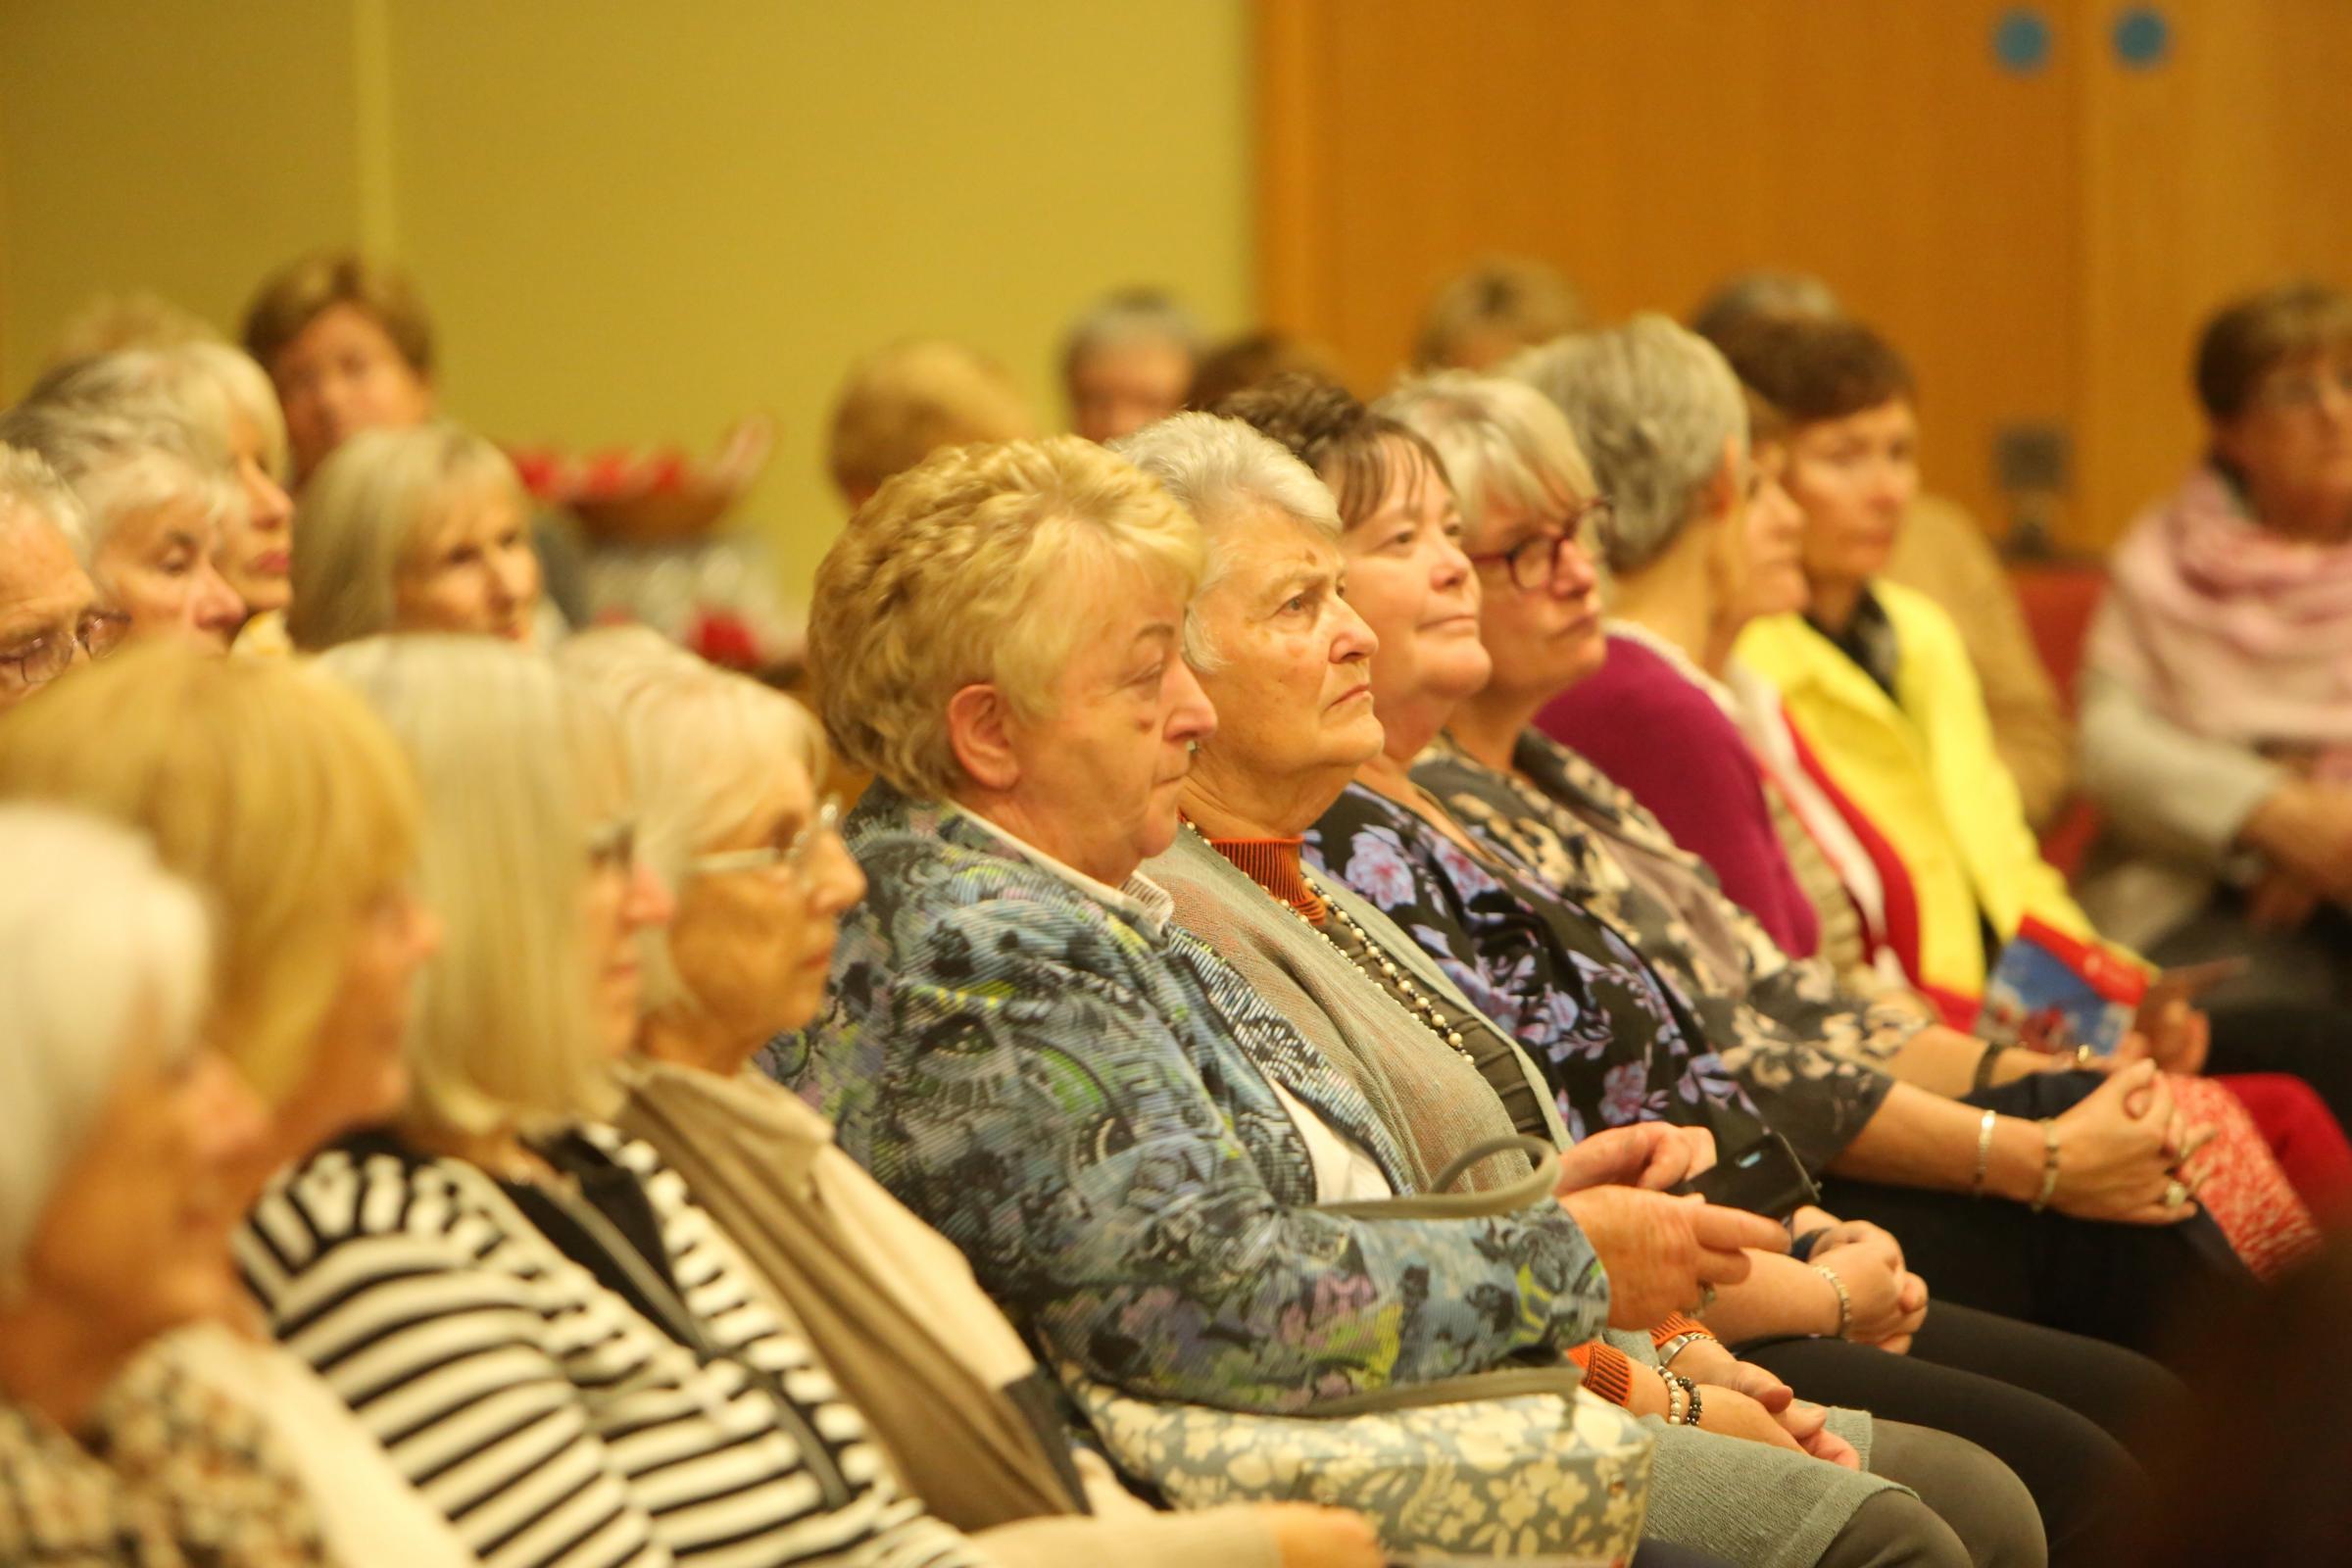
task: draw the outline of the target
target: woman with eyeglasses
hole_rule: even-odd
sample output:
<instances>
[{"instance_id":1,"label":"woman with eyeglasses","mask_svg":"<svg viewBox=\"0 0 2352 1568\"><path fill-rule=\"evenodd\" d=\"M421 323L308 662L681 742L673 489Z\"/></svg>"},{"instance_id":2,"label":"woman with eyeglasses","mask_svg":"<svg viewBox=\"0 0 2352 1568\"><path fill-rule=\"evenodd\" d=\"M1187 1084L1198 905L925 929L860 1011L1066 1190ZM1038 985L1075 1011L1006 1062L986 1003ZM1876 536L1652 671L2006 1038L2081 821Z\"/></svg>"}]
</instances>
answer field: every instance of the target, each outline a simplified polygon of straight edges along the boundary
<instances>
[{"instance_id":1,"label":"woman with eyeglasses","mask_svg":"<svg viewBox=\"0 0 2352 1568\"><path fill-rule=\"evenodd\" d=\"M2103 929L2173 964L2244 954L2253 969L2232 992L2263 1001L2352 1004L2352 296L2319 284L2285 284L2230 302L2208 321L2198 346L2193 379L2209 431L2207 457L2175 494L2143 513L2113 556L2108 596L2090 634L2082 690L2083 786L2106 812L2107 836L2086 876L2082 901Z\"/></svg>"},{"instance_id":2,"label":"woman with eyeglasses","mask_svg":"<svg viewBox=\"0 0 2352 1568\"><path fill-rule=\"evenodd\" d=\"M1091 1453L1073 1451L1044 1375L954 1244L910 1213L838 1148L826 1120L749 1063L768 1039L808 1024L824 998L838 916L863 895L865 878L838 833L836 805L818 802L810 781L825 774L828 749L812 717L789 697L695 659L643 627L589 631L565 644L561 662L612 703L640 784L641 854L676 892L677 912L667 928L642 933L647 982L627 1102L615 1120L679 1173L868 1422L895 1474L940 1517L967 1532L1008 1568L1090 1568L1109 1552L1137 1568L1223 1561L1338 1568L1348 1545L1369 1549L1366 1527L1351 1515L1303 1504L1229 1505L1176 1516L1140 1505Z\"/></svg>"},{"instance_id":3,"label":"woman with eyeglasses","mask_svg":"<svg viewBox=\"0 0 2352 1568\"><path fill-rule=\"evenodd\" d=\"M128 627L128 616L100 605L96 589L76 558L87 524L80 506L39 456L31 452L0 444L0 711L27 699L77 662L103 658L118 646Z\"/></svg>"},{"instance_id":4,"label":"woman with eyeglasses","mask_svg":"<svg viewBox=\"0 0 2352 1568\"><path fill-rule=\"evenodd\" d=\"M668 896L637 861L629 773L612 715L539 657L485 637L397 636L357 641L322 662L373 706L413 760L425 808L418 889L446 925L409 1030L410 1092L386 1124L331 1142L274 1182L239 1234L239 1260L279 1340L312 1364L489 1568L599 1564L964 1564L988 1560L881 1472L862 1420L766 1302L742 1258L654 1152L604 1121L621 1101L613 1067L638 1028L639 933L668 918Z\"/></svg>"}]
</instances>

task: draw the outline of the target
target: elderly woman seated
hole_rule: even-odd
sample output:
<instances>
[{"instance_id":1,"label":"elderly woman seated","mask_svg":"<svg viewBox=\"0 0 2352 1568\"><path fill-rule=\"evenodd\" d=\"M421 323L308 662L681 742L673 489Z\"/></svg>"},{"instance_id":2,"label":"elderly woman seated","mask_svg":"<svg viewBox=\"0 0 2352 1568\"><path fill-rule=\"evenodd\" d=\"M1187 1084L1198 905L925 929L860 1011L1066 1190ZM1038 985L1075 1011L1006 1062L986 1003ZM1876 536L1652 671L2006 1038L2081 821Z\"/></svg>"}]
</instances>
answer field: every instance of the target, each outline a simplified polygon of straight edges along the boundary
<instances>
[{"instance_id":1,"label":"elderly woman seated","mask_svg":"<svg viewBox=\"0 0 2352 1568\"><path fill-rule=\"evenodd\" d=\"M243 510L229 451L178 404L157 394L146 373L119 377L117 361L97 361L56 371L24 402L0 416L0 444L35 452L74 493L86 517L80 560L108 608L124 615L130 636L182 637L214 650L225 650L248 611L216 564L228 532Z\"/></svg>"},{"instance_id":2,"label":"elderly woman seated","mask_svg":"<svg viewBox=\"0 0 2352 1568\"><path fill-rule=\"evenodd\" d=\"M725 1560L962 1563L984 1560L877 1471L860 1418L760 1298L740 1258L653 1152L594 1119L618 1102L611 1065L637 1024L637 931L667 916L667 897L635 863L625 767L610 715L536 657L483 638L382 638L348 646L326 662L369 698L415 760L426 808L419 889L447 925L409 1032L409 1094L385 1124L333 1141L276 1181L239 1235L239 1258L279 1338L318 1369L466 1543L491 1564Z\"/></svg>"},{"instance_id":3,"label":"elderly woman seated","mask_svg":"<svg viewBox=\"0 0 2352 1568\"><path fill-rule=\"evenodd\" d=\"M640 852L677 893L677 911L667 930L643 933L646 986L627 1102L615 1119L681 1174L871 1425L896 1473L939 1514L1006 1565L1093 1564L1107 1552L1138 1565L1278 1561L1296 1567L1380 1560L1370 1529L1359 1517L1298 1503L1213 1508L1183 1516L1153 1513L1125 1493L1089 1449L1072 1452L1043 1375L952 1244L909 1213L833 1145L830 1127L790 1093L746 1066L770 1037L806 1025L821 1005L838 916L863 894L864 878L839 839L834 806L817 802L811 780L825 773L824 741L806 710L757 682L710 667L644 628L607 628L571 640L562 660L615 704L640 784Z\"/></svg>"},{"instance_id":4,"label":"elderly woman seated","mask_svg":"<svg viewBox=\"0 0 2352 1568\"><path fill-rule=\"evenodd\" d=\"M1809 1165L1862 1176L1855 1193L1887 1193L1881 1181L2013 1194L2023 1204L2048 1179L2067 1213L2179 1219L2182 1205L2163 1208L2169 1102L2140 1075L2120 1080L2057 1133L2067 1150L2053 1162L2046 1136L2029 1122L1987 1132L1975 1112L1892 1080L1863 1055L1838 1054L1814 1036L1735 1012L1689 980L1672 946L1644 949L1642 935L1550 885L1505 844L1476 835L1406 771L1493 669L1480 633L1481 580L1454 539L1461 525L1440 458L1424 439L1329 386L1291 382L1234 399L1233 411L1276 433L1337 484L1347 530L1350 599L1384 641L1370 671L1387 740L1308 835L1307 852L1416 936L1481 1007L1537 1054L1571 1131L1654 1119L1710 1127L1737 1149L1756 1137L1760 1112ZM2147 1332L2152 1308L2109 1305L2110 1276L2078 1272L2028 1301L2043 1317L2127 1337ZM2163 1281L2194 1266L2195 1251L2134 1231L2132 1250ZM1951 1203L1955 1224L1998 1214L2039 1228L2074 1223L1964 1202ZM1592 636L1590 616L1559 614L1566 632Z\"/></svg>"},{"instance_id":5,"label":"elderly woman seated","mask_svg":"<svg viewBox=\"0 0 2352 1568\"><path fill-rule=\"evenodd\" d=\"M270 1102L269 1123L240 1158L224 1206L241 1215L276 1169L355 1127L380 1121L402 1099L409 983L437 937L407 884L415 857L416 804L411 775L393 741L355 696L311 670L272 661L217 660L162 644L137 648L72 679L0 724L0 798L58 801L110 817L149 835L165 864L199 888L218 916L214 993L204 1032ZM216 1329L175 1335L167 1348L174 1363L199 1383L251 1401L299 1472L334 1554L356 1562L384 1557L431 1568L474 1560L305 1363L244 1334Z\"/></svg>"},{"instance_id":6,"label":"elderly woman seated","mask_svg":"<svg viewBox=\"0 0 2352 1568\"><path fill-rule=\"evenodd\" d=\"M87 522L79 505L36 453L0 445L0 712L25 700L76 664L104 657L120 644L128 617L100 607L95 588L77 559Z\"/></svg>"},{"instance_id":7,"label":"elderly woman seated","mask_svg":"<svg viewBox=\"0 0 2352 1568\"><path fill-rule=\"evenodd\" d=\"M10 1120L0 1193L0 1266L9 1283L0 1304L0 1560L53 1562L319 1564L334 1560L289 1461L250 1409L187 1377L149 1348L167 1331L226 1312L237 1292L226 1244L239 1164L260 1133L260 1105L223 1060L201 1045L213 953L206 912L194 890L159 869L151 849L125 830L55 807L0 806L0 1011L9 1021L8 1051L0 1054L0 1097Z\"/></svg>"},{"instance_id":8,"label":"elderly woman seated","mask_svg":"<svg viewBox=\"0 0 2352 1568\"><path fill-rule=\"evenodd\" d=\"M2114 934L2172 963L2245 954L2254 970L2235 990L2268 999L2352 1004L2352 692L2343 674L2352 664L2352 296L2318 284L2287 284L2233 301L2206 324L2196 353L2195 383L2208 425L2208 457L2174 495L2141 514L2114 555L2111 590L2089 636L2083 684L2083 782L2106 812L2107 839L2086 877L2083 904Z\"/></svg>"},{"instance_id":9,"label":"elderly woman seated","mask_svg":"<svg viewBox=\"0 0 2352 1568\"><path fill-rule=\"evenodd\" d=\"M429 631L483 634L524 644L534 639L542 573L530 540L528 501L511 463L494 445L452 424L434 422L412 428L368 430L340 445L310 479L296 512L287 628L295 647L312 653L379 633Z\"/></svg>"}]
</instances>

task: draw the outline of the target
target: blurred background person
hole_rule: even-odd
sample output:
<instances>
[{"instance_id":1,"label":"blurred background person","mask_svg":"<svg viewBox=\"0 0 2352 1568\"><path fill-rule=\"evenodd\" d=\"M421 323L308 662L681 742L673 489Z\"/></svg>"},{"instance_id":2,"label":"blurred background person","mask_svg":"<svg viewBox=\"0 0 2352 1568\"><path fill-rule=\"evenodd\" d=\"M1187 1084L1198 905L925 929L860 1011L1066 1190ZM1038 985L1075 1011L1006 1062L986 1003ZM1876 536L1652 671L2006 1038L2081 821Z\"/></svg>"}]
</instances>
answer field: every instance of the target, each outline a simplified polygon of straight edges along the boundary
<instances>
[{"instance_id":1,"label":"blurred background person","mask_svg":"<svg viewBox=\"0 0 2352 1568\"><path fill-rule=\"evenodd\" d=\"M434 330L421 299L404 270L350 250L329 250L307 255L269 274L247 307L242 332L245 349L270 376L283 410L296 486L304 485L329 453L363 429L415 426L436 413Z\"/></svg>"},{"instance_id":2,"label":"blurred background person","mask_svg":"<svg viewBox=\"0 0 2352 1568\"><path fill-rule=\"evenodd\" d=\"M2230 302L2208 320L2197 347L2193 378L2209 430L2207 457L2175 494L2144 512L2113 555L2110 588L2086 648L2082 763L2086 785L2106 814L2106 839L2085 877L2084 905L2123 936L2167 963L2244 956L2254 968L2229 995L2352 1004L2352 296L2319 284L2289 282Z\"/></svg>"},{"instance_id":3,"label":"blurred background person","mask_svg":"<svg viewBox=\"0 0 2352 1568\"><path fill-rule=\"evenodd\" d=\"M1282 331L1269 329L1250 332L1214 345L1201 356L1184 400L1184 409L1205 412L1230 395L1287 373L1304 373L1337 380L1337 367L1328 349Z\"/></svg>"},{"instance_id":4,"label":"blurred background person","mask_svg":"<svg viewBox=\"0 0 2352 1568\"><path fill-rule=\"evenodd\" d=\"M0 711L27 699L77 662L103 657L121 642L128 617L100 606L96 592L78 558L86 524L79 505L36 453L0 444Z\"/></svg>"},{"instance_id":5,"label":"blurred background person","mask_svg":"<svg viewBox=\"0 0 2352 1568\"><path fill-rule=\"evenodd\" d=\"M1071 324L1062 343L1061 371L1074 433L1098 442L1107 442L1183 409L1204 344L1192 314L1162 289L1141 287L1116 291L1096 302Z\"/></svg>"},{"instance_id":6,"label":"blurred background person","mask_svg":"<svg viewBox=\"0 0 2352 1568\"><path fill-rule=\"evenodd\" d=\"M1546 342L1586 323L1583 301L1565 275L1550 264L1522 257L1497 256L1484 259L1440 284L1425 308L1413 346L1412 365L1417 369L1459 368L1484 371L1524 348Z\"/></svg>"},{"instance_id":7,"label":"blurred background person","mask_svg":"<svg viewBox=\"0 0 2352 1568\"><path fill-rule=\"evenodd\" d=\"M887 479L944 446L1026 439L1039 433L1036 418L1016 387L996 361L964 345L944 339L913 339L891 345L857 363L843 379L831 412L827 444L827 468L846 505L854 512Z\"/></svg>"}]
</instances>

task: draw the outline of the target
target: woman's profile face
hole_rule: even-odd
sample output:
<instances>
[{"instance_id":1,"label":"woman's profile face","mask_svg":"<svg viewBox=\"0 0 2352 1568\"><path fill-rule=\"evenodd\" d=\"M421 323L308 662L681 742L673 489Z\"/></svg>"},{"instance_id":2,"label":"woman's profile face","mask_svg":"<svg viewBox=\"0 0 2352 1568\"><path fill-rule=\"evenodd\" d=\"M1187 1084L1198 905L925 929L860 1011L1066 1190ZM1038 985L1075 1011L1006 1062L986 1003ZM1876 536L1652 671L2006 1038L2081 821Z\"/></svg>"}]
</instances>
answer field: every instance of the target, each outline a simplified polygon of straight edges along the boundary
<instances>
[{"instance_id":1,"label":"woman's profile face","mask_svg":"<svg viewBox=\"0 0 2352 1568\"><path fill-rule=\"evenodd\" d=\"M1482 689L1493 667L1480 634L1481 588L1463 548L1463 523L1449 487L1418 450L1392 437L1389 488L1369 514L1348 526L1342 542L1347 558L1347 599L1379 640L1371 670L1377 705L1387 711L1433 698L1453 703Z\"/></svg>"},{"instance_id":2,"label":"woman's profile face","mask_svg":"<svg viewBox=\"0 0 2352 1568\"><path fill-rule=\"evenodd\" d=\"M216 560L220 572L253 614L283 610L290 600L290 547L291 500L270 471L260 428L252 418L240 414L231 416L229 442L241 502L222 528Z\"/></svg>"},{"instance_id":3,"label":"woman's profile face","mask_svg":"<svg viewBox=\"0 0 2352 1568\"><path fill-rule=\"evenodd\" d=\"M592 1011L609 1054L617 1059L634 1039L640 1014L642 969L637 933L669 921L675 909L669 893L636 855L633 805L623 780L615 773L590 794L604 804L592 814L581 894Z\"/></svg>"},{"instance_id":4,"label":"woman's profile face","mask_svg":"<svg viewBox=\"0 0 2352 1568\"><path fill-rule=\"evenodd\" d=\"M1768 615L1803 610L1809 599L1804 564L1805 514L1789 495L1783 481L1787 466L1786 449L1777 443L1761 443L1753 450L1754 484L1740 536L1746 556L1742 586L1734 609L1735 624Z\"/></svg>"},{"instance_id":5,"label":"woman's profile face","mask_svg":"<svg viewBox=\"0 0 2352 1568\"><path fill-rule=\"evenodd\" d=\"M1601 624L1601 582L1580 515L1590 496L1568 496L1552 507L1530 506L1496 494L1490 496L1468 545L1480 575L1481 638L1493 662L1493 680L1497 688L1550 695L1596 671L1607 655Z\"/></svg>"},{"instance_id":6,"label":"woman's profile face","mask_svg":"<svg viewBox=\"0 0 2352 1568\"><path fill-rule=\"evenodd\" d=\"M838 832L820 821L819 804L803 768L766 769L729 814L739 825L697 843L695 856L775 852L773 863L704 872L690 870L676 894L676 911L666 936L671 963L698 1008L730 1037L753 1047L777 1033L802 1028L816 1014L828 982L838 917L863 895L866 880Z\"/></svg>"},{"instance_id":7,"label":"woman's profile face","mask_svg":"<svg viewBox=\"0 0 2352 1568\"><path fill-rule=\"evenodd\" d=\"M1788 442L1784 486L1804 514L1802 556L1804 572L1815 593L1857 588L1882 572L1890 555L1903 517L1918 490L1917 419L1907 399L1897 398L1869 410L1801 426Z\"/></svg>"},{"instance_id":8,"label":"woman's profile face","mask_svg":"<svg viewBox=\"0 0 2352 1568\"><path fill-rule=\"evenodd\" d=\"M126 1349L180 1324L220 1314L233 1305L238 1292L227 1238L246 1206L239 1173L262 1138L265 1117L258 1098L218 1054L202 1050L175 1060L166 1055L150 1019L126 1046L111 1093L87 1140L54 1189L22 1264L23 1290L90 1326L95 1334Z\"/></svg>"},{"instance_id":9,"label":"woman's profile face","mask_svg":"<svg viewBox=\"0 0 2352 1568\"><path fill-rule=\"evenodd\" d=\"M197 503L173 501L122 518L98 548L91 563L91 575L110 604L129 617L129 635L139 638L179 637L216 651L224 651L245 617L246 606L215 564L222 533Z\"/></svg>"},{"instance_id":10,"label":"woman's profile face","mask_svg":"<svg viewBox=\"0 0 2352 1568\"><path fill-rule=\"evenodd\" d=\"M1220 542L1221 568L1213 585L1195 599L1190 612L1207 640L1208 666L1199 672L1201 686L1220 716L1216 735L1205 743L1196 764L1209 776L1230 769L1269 783L1333 771L1343 780L1379 751L1384 737L1372 692L1370 665L1379 642L1343 595L1346 557L1331 540L1276 513L1231 525L1232 536Z\"/></svg>"},{"instance_id":11,"label":"woman's profile face","mask_svg":"<svg viewBox=\"0 0 2352 1568\"><path fill-rule=\"evenodd\" d=\"M492 635L524 645L530 640L541 588L540 566L530 540L525 505L520 495L493 492L461 498L437 523L427 524L397 570L394 587L395 629Z\"/></svg>"}]
</instances>

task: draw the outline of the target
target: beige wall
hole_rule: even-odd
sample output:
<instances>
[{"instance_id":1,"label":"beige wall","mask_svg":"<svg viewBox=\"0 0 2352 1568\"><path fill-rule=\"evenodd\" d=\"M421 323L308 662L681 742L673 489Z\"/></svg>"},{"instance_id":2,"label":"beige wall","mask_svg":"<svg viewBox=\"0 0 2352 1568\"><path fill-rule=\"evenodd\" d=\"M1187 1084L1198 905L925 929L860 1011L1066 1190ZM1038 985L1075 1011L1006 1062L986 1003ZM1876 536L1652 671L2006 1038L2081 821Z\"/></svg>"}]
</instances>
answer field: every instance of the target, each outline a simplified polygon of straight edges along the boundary
<instances>
[{"instance_id":1,"label":"beige wall","mask_svg":"<svg viewBox=\"0 0 2352 1568\"><path fill-rule=\"evenodd\" d=\"M6 0L0 26L0 395L21 392L62 318L94 290L151 287L230 327L251 286L270 265L314 244L359 240L390 249L417 271L443 334L445 405L504 440L710 442L736 414L765 408L780 418L781 450L749 510L775 533L797 589L832 535L838 510L821 477L818 440L832 383L858 352L913 332L960 335L999 355L1058 422L1050 363L1058 324L1102 287L1143 279L1175 286L1219 329L1243 324L1250 307L1248 42L1245 0Z\"/></svg>"}]
</instances>

